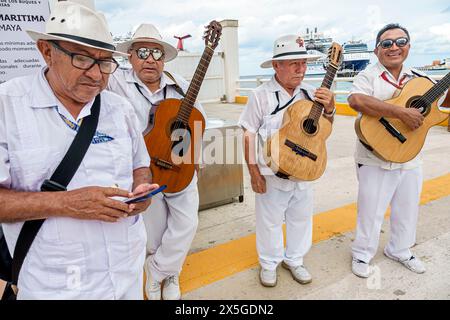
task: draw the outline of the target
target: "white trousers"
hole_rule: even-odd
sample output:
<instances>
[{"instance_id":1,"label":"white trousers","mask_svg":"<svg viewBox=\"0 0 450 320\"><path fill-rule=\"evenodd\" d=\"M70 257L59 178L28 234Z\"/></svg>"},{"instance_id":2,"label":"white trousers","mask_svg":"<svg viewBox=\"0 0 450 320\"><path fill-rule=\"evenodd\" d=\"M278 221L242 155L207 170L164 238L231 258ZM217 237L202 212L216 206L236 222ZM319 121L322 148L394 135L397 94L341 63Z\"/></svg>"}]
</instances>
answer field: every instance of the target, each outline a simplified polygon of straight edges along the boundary
<instances>
[{"instance_id":1,"label":"white trousers","mask_svg":"<svg viewBox=\"0 0 450 320\"><path fill-rule=\"evenodd\" d=\"M311 247L312 243L313 190L311 186L303 187L297 185L291 190L287 191L276 188L272 182L272 179L280 179L275 177L266 178L266 194L256 194L256 234L257 250L262 268L270 270L275 270L280 262L284 261L291 266L296 266L303 265L303 258ZM283 233L282 228L284 220L286 224L286 249L284 249Z\"/></svg>"},{"instance_id":2,"label":"white trousers","mask_svg":"<svg viewBox=\"0 0 450 320\"><path fill-rule=\"evenodd\" d=\"M381 228L387 208L391 204L390 228L391 234L386 249L391 255L403 260L410 258L411 254L410 248L415 244L417 223L420 197L423 179L421 167L407 170L402 169L388 170L373 166L364 165L356 169L359 182L358 202L357 225L355 239L352 245L352 253L355 258L369 263L377 252Z\"/></svg>"},{"instance_id":3,"label":"white trousers","mask_svg":"<svg viewBox=\"0 0 450 320\"><path fill-rule=\"evenodd\" d=\"M174 275L178 275L181 271L183 264L195 235L198 224L198 215L199 199L196 174L188 187L179 193L163 195L161 193L157 195L152 199L152 203L143 216L147 232L147 253L151 258L150 271L155 280L161 281L170 276Z\"/></svg>"}]
</instances>

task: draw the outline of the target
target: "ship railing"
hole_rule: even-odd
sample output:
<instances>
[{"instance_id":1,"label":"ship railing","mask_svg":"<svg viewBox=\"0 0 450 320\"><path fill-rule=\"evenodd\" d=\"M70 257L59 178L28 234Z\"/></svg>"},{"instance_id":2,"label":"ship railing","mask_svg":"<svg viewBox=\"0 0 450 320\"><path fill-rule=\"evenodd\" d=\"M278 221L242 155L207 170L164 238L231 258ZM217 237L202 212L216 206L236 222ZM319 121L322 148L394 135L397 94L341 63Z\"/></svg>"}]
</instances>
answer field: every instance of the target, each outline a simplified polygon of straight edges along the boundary
<instances>
[{"instance_id":1,"label":"ship railing","mask_svg":"<svg viewBox=\"0 0 450 320\"><path fill-rule=\"evenodd\" d=\"M240 79L237 81L238 85L237 91L245 94L252 91L257 87L261 85L266 82L271 80L266 78L260 77L255 78L247 79ZM340 82L353 82L356 77L339 77L334 79L331 89L336 95L343 95L347 96L350 92L347 90L336 90L337 84ZM324 77L307 77L309 78L304 78L303 82L310 83L321 83ZM434 80L438 81L444 77L444 75L430 75L429 77ZM242 85L251 85L251 87L242 87Z\"/></svg>"}]
</instances>

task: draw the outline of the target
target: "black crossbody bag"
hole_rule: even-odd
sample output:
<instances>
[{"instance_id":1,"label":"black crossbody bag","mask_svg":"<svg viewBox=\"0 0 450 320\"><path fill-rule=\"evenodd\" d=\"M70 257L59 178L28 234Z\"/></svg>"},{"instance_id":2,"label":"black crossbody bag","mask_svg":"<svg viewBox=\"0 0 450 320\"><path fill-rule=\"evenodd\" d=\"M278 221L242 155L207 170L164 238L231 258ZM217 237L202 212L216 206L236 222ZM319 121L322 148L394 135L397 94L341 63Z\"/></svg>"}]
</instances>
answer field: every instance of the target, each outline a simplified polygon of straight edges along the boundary
<instances>
[{"instance_id":1,"label":"black crossbody bag","mask_svg":"<svg viewBox=\"0 0 450 320\"><path fill-rule=\"evenodd\" d=\"M41 191L47 192L66 191L66 187L70 182L78 169L91 143L97 128L99 117L101 100L98 94L91 109L91 114L83 119L82 123L73 141L64 157L50 179L45 180L41 187ZM17 293L17 286L19 275L22 265L29 250L45 219L31 220L25 222L20 232L12 259L9 252L5 238L2 232L0 239L0 278L8 283L0 300L15 300Z\"/></svg>"}]
</instances>

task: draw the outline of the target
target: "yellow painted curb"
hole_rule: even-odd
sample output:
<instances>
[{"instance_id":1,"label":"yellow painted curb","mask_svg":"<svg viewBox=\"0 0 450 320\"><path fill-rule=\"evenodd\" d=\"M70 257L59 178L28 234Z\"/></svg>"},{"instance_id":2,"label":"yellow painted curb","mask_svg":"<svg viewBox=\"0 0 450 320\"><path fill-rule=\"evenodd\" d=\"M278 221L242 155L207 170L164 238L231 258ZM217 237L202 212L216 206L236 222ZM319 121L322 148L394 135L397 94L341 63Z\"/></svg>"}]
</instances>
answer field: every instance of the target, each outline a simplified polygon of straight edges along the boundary
<instances>
[{"instance_id":1,"label":"yellow painted curb","mask_svg":"<svg viewBox=\"0 0 450 320\"><path fill-rule=\"evenodd\" d=\"M236 96L235 99L235 103L240 104L246 104L248 100L248 97L244 96Z\"/></svg>"},{"instance_id":2,"label":"yellow painted curb","mask_svg":"<svg viewBox=\"0 0 450 320\"><path fill-rule=\"evenodd\" d=\"M351 116L356 116L357 114L358 113L347 104L345 103L336 103L336 114L340 115Z\"/></svg>"},{"instance_id":3,"label":"yellow painted curb","mask_svg":"<svg viewBox=\"0 0 450 320\"><path fill-rule=\"evenodd\" d=\"M186 259L180 279L180 285L183 292L189 292L237 273L258 265L258 259L256 251L256 235L252 234L190 255ZM315 243L332 238L334 236L354 230L356 226L357 207L355 203L314 215L313 220L313 243ZM449 174L430 180L424 181L420 204L422 205L430 202L450 195L450 174Z\"/></svg>"}]
</instances>

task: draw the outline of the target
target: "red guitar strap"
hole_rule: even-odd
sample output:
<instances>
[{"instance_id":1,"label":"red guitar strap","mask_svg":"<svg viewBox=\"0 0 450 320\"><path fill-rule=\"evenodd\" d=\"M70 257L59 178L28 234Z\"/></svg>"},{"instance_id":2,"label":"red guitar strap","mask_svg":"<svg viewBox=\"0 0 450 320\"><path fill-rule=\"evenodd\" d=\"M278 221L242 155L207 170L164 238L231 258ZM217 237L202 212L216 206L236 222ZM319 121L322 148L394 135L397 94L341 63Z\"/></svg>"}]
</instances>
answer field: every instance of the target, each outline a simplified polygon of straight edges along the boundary
<instances>
[{"instance_id":1,"label":"red guitar strap","mask_svg":"<svg viewBox=\"0 0 450 320\"><path fill-rule=\"evenodd\" d=\"M406 73L400 80L398 84L393 82L389 80L386 74L386 71L384 71L381 75L382 79L387 82L393 86L398 89L402 89L404 85L404 81L407 77Z\"/></svg>"}]
</instances>

